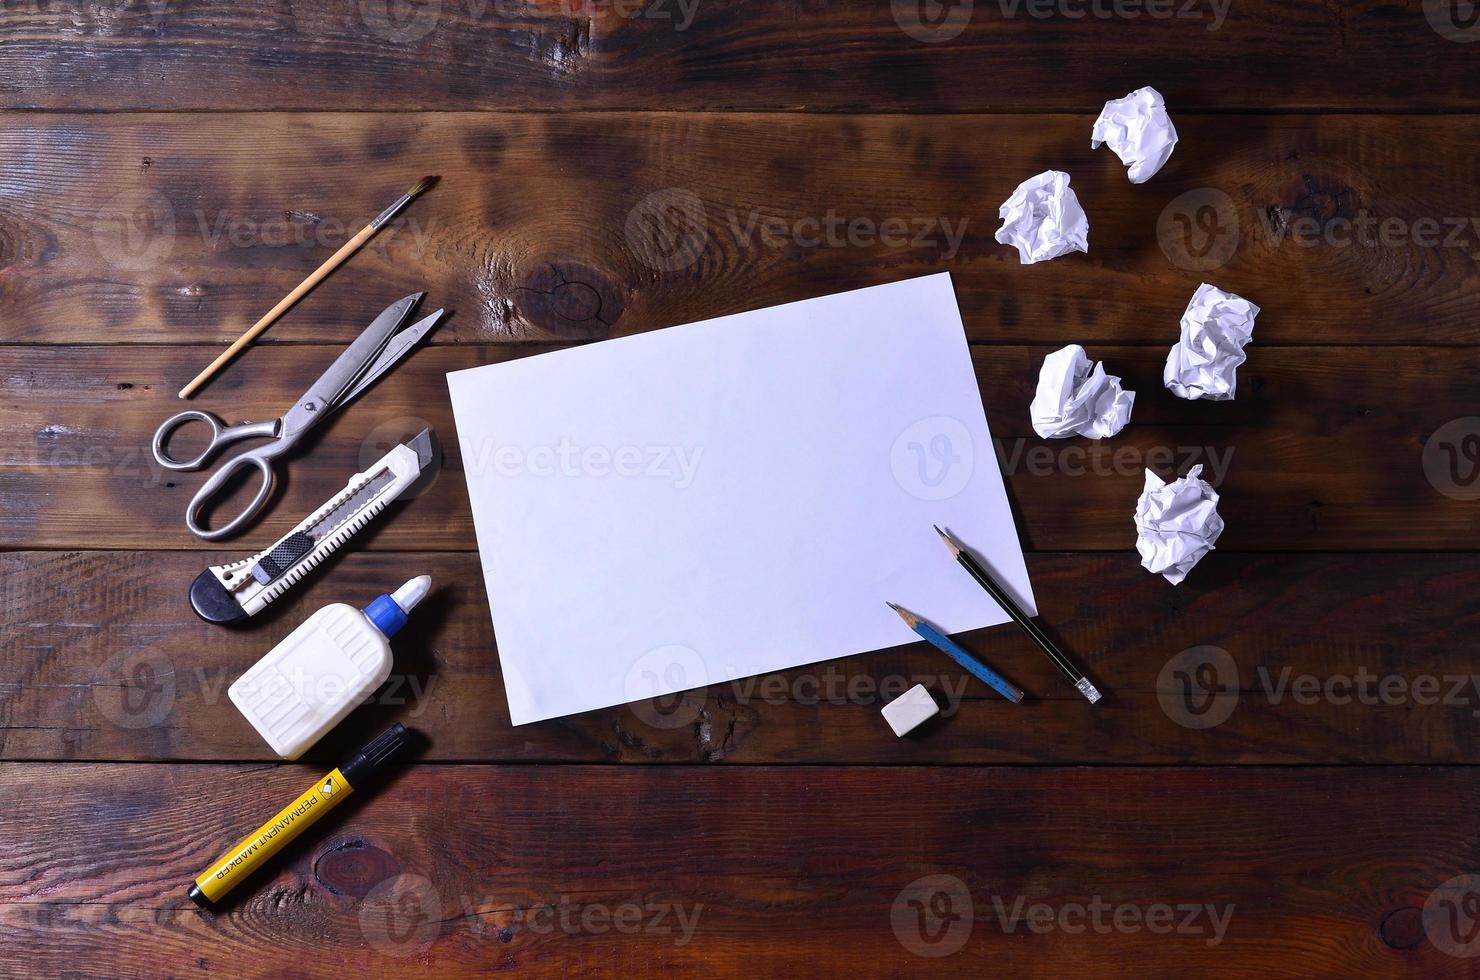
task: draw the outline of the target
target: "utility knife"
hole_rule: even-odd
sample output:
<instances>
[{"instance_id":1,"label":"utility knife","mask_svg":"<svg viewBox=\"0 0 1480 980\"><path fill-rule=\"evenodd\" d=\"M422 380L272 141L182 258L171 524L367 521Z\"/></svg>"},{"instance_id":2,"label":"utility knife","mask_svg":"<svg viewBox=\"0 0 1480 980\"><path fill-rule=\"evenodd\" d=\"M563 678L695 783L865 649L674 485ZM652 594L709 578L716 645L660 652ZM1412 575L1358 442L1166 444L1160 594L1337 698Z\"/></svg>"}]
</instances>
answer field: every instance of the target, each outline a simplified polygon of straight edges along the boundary
<instances>
[{"instance_id":1,"label":"utility knife","mask_svg":"<svg viewBox=\"0 0 1480 980\"><path fill-rule=\"evenodd\" d=\"M191 607L204 620L221 625L241 623L277 599L382 512L387 506L440 462L440 452L432 429L425 429L409 441L396 447L367 469L354 475L344 488L269 548L248 558L228 564L208 567L194 580L189 593Z\"/></svg>"}]
</instances>

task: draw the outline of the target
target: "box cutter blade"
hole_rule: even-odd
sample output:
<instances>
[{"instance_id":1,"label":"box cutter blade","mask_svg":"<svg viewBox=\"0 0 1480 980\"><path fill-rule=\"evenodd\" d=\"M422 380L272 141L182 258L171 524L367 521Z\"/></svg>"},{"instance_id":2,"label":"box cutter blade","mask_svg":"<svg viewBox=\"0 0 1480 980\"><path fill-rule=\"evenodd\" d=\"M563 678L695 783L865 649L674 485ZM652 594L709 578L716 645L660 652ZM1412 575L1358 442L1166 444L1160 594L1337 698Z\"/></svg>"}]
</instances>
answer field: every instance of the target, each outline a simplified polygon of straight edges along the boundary
<instances>
[{"instance_id":1,"label":"box cutter blade","mask_svg":"<svg viewBox=\"0 0 1480 980\"><path fill-rule=\"evenodd\" d=\"M344 488L268 549L241 561L207 568L193 581L189 595L193 610L206 621L219 624L239 623L256 614L298 582L327 556L332 554L438 462L439 454L433 431L426 428L415 437L393 449L373 465L352 477Z\"/></svg>"}]
</instances>

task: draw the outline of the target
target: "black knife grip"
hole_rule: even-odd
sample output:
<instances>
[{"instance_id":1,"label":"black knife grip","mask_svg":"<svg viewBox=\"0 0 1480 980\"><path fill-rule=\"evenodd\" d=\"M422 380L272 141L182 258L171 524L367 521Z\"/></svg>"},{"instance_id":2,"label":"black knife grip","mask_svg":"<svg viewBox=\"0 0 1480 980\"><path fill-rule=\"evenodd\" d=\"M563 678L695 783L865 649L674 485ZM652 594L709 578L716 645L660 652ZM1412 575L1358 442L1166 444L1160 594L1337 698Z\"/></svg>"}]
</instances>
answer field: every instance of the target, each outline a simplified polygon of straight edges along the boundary
<instances>
[{"instance_id":1,"label":"black knife grip","mask_svg":"<svg viewBox=\"0 0 1480 980\"><path fill-rule=\"evenodd\" d=\"M264 585L270 584L315 548L315 541L308 535L302 532L294 532L274 546L272 550L259 561L252 571L254 579Z\"/></svg>"}]
</instances>

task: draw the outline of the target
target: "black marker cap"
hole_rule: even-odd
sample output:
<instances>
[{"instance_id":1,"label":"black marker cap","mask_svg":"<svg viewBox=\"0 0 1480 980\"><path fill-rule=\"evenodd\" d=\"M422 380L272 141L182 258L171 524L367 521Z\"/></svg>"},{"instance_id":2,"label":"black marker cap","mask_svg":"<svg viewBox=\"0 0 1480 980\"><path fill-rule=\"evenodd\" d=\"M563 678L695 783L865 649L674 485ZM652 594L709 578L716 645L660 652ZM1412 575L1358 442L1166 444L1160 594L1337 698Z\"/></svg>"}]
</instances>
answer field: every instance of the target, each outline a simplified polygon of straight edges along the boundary
<instances>
[{"instance_id":1,"label":"black marker cap","mask_svg":"<svg viewBox=\"0 0 1480 980\"><path fill-rule=\"evenodd\" d=\"M359 788L408 747L411 741L410 732L400 723L396 723L366 744L362 749L340 764L339 769L352 788Z\"/></svg>"}]
</instances>

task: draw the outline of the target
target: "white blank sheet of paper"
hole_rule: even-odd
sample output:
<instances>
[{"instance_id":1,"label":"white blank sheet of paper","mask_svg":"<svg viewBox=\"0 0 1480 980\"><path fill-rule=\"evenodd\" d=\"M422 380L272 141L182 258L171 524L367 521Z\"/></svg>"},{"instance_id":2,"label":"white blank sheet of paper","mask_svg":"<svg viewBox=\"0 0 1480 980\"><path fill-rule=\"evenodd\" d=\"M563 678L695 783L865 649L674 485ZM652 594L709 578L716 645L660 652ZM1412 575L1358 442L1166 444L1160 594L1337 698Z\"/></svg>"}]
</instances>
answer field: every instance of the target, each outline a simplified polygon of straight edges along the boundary
<instances>
[{"instance_id":1,"label":"white blank sheet of paper","mask_svg":"<svg viewBox=\"0 0 1480 980\"><path fill-rule=\"evenodd\" d=\"M884 602L895 601L949 633L1004 623L1008 618L955 561L931 527L938 523L978 555L1032 614L1033 598L949 276L942 273L451 373L448 379L512 723L522 724L912 642L918 638Z\"/></svg>"}]
</instances>

